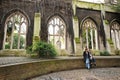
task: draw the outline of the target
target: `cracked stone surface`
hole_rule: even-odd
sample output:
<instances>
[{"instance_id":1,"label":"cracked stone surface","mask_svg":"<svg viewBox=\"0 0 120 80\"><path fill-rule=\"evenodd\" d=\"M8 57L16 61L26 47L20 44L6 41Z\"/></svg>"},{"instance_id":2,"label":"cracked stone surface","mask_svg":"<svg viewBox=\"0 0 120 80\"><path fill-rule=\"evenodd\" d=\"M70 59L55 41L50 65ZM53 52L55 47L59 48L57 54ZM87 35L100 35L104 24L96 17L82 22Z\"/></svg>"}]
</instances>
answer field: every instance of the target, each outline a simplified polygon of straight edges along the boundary
<instances>
[{"instance_id":1,"label":"cracked stone surface","mask_svg":"<svg viewBox=\"0 0 120 80\"><path fill-rule=\"evenodd\" d=\"M32 80L120 80L120 67L116 67L118 68L94 68L89 70L85 69L80 69L65 71L63 71L52 73L45 75L40 76L35 78L29 79Z\"/></svg>"}]
</instances>

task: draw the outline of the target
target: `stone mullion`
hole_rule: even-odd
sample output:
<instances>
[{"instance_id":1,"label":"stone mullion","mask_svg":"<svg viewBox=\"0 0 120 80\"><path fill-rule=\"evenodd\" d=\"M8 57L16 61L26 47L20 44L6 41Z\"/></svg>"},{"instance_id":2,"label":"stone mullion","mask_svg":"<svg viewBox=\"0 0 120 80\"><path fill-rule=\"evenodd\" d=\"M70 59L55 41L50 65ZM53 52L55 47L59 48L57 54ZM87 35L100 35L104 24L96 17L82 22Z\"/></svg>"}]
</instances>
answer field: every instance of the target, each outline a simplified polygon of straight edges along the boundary
<instances>
[{"instance_id":1,"label":"stone mullion","mask_svg":"<svg viewBox=\"0 0 120 80\"><path fill-rule=\"evenodd\" d=\"M13 25L12 29L11 40L10 48L11 50L13 46L14 34L15 22L13 19Z\"/></svg>"},{"instance_id":2,"label":"stone mullion","mask_svg":"<svg viewBox=\"0 0 120 80\"><path fill-rule=\"evenodd\" d=\"M20 49L20 37L21 27L21 23L19 26L18 37L18 42L17 49Z\"/></svg>"},{"instance_id":3,"label":"stone mullion","mask_svg":"<svg viewBox=\"0 0 120 80\"><path fill-rule=\"evenodd\" d=\"M53 44L55 44L55 18L53 21Z\"/></svg>"},{"instance_id":4,"label":"stone mullion","mask_svg":"<svg viewBox=\"0 0 120 80\"><path fill-rule=\"evenodd\" d=\"M26 24L26 28L25 37L25 43L23 44L25 44L24 48L26 48L26 38L28 27L27 21L25 24Z\"/></svg>"},{"instance_id":5,"label":"stone mullion","mask_svg":"<svg viewBox=\"0 0 120 80\"><path fill-rule=\"evenodd\" d=\"M92 49L94 49L93 40L93 29L91 29L91 41Z\"/></svg>"},{"instance_id":6,"label":"stone mullion","mask_svg":"<svg viewBox=\"0 0 120 80\"><path fill-rule=\"evenodd\" d=\"M118 32L119 44L120 45L120 29ZM120 47L119 45L119 50L120 48Z\"/></svg>"},{"instance_id":7,"label":"stone mullion","mask_svg":"<svg viewBox=\"0 0 120 80\"><path fill-rule=\"evenodd\" d=\"M86 29L86 36L87 46L89 49L89 45L88 36L88 29Z\"/></svg>"},{"instance_id":8,"label":"stone mullion","mask_svg":"<svg viewBox=\"0 0 120 80\"><path fill-rule=\"evenodd\" d=\"M117 46L118 50L120 46L119 43L120 43L119 40L119 32L120 31L116 30L116 36Z\"/></svg>"},{"instance_id":9,"label":"stone mullion","mask_svg":"<svg viewBox=\"0 0 120 80\"><path fill-rule=\"evenodd\" d=\"M98 39L97 30L95 28L95 43L96 47L95 45L96 50L98 50Z\"/></svg>"},{"instance_id":10,"label":"stone mullion","mask_svg":"<svg viewBox=\"0 0 120 80\"><path fill-rule=\"evenodd\" d=\"M115 48L117 48L116 41L116 33L114 29L114 40Z\"/></svg>"}]
</instances>

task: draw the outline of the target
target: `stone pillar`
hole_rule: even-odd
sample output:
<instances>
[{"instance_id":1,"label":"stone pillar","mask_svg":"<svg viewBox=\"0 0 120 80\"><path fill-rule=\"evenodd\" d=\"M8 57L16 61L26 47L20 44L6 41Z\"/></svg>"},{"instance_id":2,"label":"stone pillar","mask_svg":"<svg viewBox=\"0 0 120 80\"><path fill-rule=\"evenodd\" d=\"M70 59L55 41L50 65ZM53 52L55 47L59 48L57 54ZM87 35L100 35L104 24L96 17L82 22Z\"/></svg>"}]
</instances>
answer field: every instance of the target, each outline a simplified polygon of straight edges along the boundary
<instances>
[{"instance_id":1,"label":"stone pillar","mask_svg":"<svg viewBox=\"0 0 120 80\"><path fill-rule=\"evenodd\" d=\"M92 51L94 49L93 40L93 29L91 29L91 39Z\"/></svg>"},{"instance_id":2,"label":"stone pillar","mask_svg":"<svg viewBox=\"0 0 120 80\"><path fill-rule=\"evenodd\" d=\"M74 40L75 52L76 55L81 55L81 48L80 44L79 31L79 22L77 16L74 16L73 19L73 23L74 35Z\"/></svg>"},{"instance_id":3,"label":"stone pillar","mask_svg":"<svg viewBox=\"0 0 120 80\"><path fill-rule=\"evenodd\" d=\"M79 25L78 20L78 19L75 15L75 17L73 17L73 24L74 34L75 38L78 38L79 36L79 28L78 23Z\"/></svg>"},{"instance_id":4,"label":"stone pillar","mask_svg":"<svg viewBox=\"0 0 120 80\"><path fill-rule=\"evenodd\" d=\"M96 44L95 49L98 50L98 37L97 30L95 30L95 42Z\"/></svg>"},{"instance_id":5,"label":"stone pillar","mask_svg":"<svg viewBox=\"0 0 120 80\"><path fill-rule=\"evenodd\" d=\"M87 47L88 48L89 48L89 44L88 37L88 29L86 29L86 41L87 45L86 43Z\"/></svg>"},{"instance_id":6,"label":"stone pillar","mask_svg":"<svg viewBox=\"0 0 120 80\"><path fill-rule=\"evenodd\" d=\"M41 40L40 39L40 35L38 34L40 34L41 26L41 14L39 13L35 13L34 20L34 29L33 40L33 44L37 41Z\"/></svg>"},{"instance_id":7,"label":"stone pillar","mask_svg":"<svg viewBox=\"0 0 120 80\"><path fill-rule=\"evenodd\" d=\"M109 24L107 20L103 20L104 30L105 30L106 42L106 47L107 51L111 52L110 46L111 47L109 42L110 38L110 28Z\"/></svg>"}]
</instances>

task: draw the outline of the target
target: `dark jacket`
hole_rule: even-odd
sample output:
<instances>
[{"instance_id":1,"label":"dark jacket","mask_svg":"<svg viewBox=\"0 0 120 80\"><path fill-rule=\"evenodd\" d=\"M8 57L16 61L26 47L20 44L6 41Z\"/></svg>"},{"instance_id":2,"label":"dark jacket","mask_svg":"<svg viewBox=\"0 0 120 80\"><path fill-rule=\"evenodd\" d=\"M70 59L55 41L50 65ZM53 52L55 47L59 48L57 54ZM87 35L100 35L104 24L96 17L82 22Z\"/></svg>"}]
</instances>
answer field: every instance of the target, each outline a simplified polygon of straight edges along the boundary
<instances>
[{"instance_id":1,"label":"dark jacket","mask_svg":"<svg viewBox=\"0 0 120 80\"><path fill-rule=\"evenodd\" d=\"M86 62L87 56L90 61L90 53L86 51L84 51L83 54L84 62ZM88 54L87 55L87 53L88 53Z\"/></svg>"}]
</instances>

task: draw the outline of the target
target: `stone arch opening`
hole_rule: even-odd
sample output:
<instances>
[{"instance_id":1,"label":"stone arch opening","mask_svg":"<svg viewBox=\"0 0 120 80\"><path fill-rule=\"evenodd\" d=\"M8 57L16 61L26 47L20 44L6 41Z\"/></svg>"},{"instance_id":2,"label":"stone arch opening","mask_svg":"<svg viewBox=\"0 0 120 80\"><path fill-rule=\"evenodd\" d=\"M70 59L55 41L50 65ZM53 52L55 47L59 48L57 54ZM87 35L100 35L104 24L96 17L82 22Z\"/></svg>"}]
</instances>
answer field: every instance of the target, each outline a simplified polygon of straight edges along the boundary
<instances>
[{"instance_id":1,"label":"stone arch opening","mask_svg":"<svg viewBox=\"0 0 120 80\"><path fill-rule=\"evenodd\" d=\"M51 43L59 49L66 49L66 25L64 20L59 16L55 15L56 16L51 17L48 22L47 24L48 30L48 39L49 43Z\"/></svg>"},{"instance_id":2,"label":"stone arch opening","mask_svg":"<svg viewBox=\"0 0 120 80\"><path fill-rule=\"evenodd\" d=\"M88 47L90 49L98 50L98 39L97 26L94 20L93 19L88 17L89 18L85 18L82 23L81 25L82 29L82 36L81 34L82 38L82 46L84 47Z\"/></svg>"},{"instance_id":3,"label":"stone arch opening","mask_svg":"<svg viewBox=\"0 0 120 80\"><path fill-rule=\"evenodd\" d=\"M115 49L120 49L120 22L119 24L117 20L115 20L111 22L110 27L111 27L110 30L111 38L114 44Z\"/></svg>"},{"instance_id":4,"label":"stone arch opening","mask_svg":"<svg viewBox=\"0 0 120 80\"><path fill-rule=\"evenodd\" d=\"M26 37L28 26L28 22L29 22L27 18L22 12L18 11L14 11L10 13L7 17L5 21L5 25L3 26L5 26L4 31L5 33L4 34L3 49L24 49L26 46Z\"/></svg>"}]
</instances>

